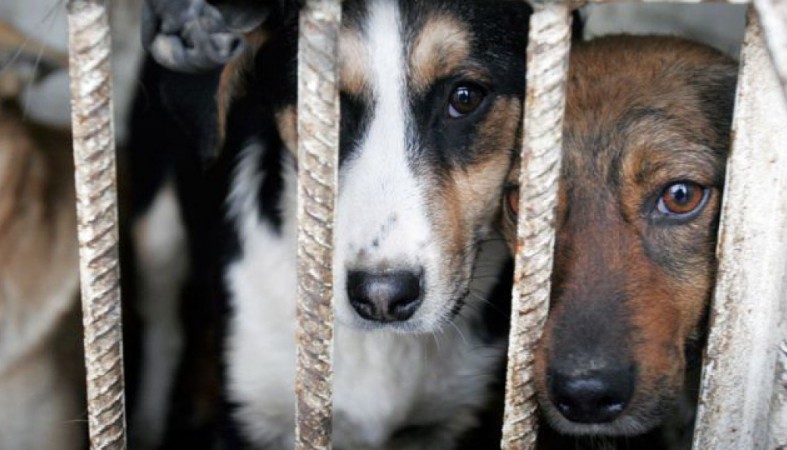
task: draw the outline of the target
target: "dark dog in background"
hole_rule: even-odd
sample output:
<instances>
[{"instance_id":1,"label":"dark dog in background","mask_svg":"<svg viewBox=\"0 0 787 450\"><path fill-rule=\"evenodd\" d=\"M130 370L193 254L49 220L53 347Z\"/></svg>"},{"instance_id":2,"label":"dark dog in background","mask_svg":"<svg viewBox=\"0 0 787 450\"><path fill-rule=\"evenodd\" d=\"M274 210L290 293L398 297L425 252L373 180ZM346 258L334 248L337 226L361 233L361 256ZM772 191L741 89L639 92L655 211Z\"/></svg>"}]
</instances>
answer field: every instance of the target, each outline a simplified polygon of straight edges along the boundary
<instances>
[{"instance_id":1,"label":"dark dog in background","mask_svg":"<svg viewBox=\"0 0 787 450\"><path fill-rule=\"evenodd\" d=\"M536 385L541 411L551 427L560 434L591 437L586 443L604 443L603 437L622 436L622 448L673 448L674 442L632 439L663 424L683 395L688 361L703 336L703 321L715 280L715 244L728 150L737 71L735 62L708 47L675 38L625 36L605 38L575 46L571 54L564 133L563 163L556 220L557 231L550 314L536 354ZM503 228L514 249L518 172L513 171L504 204ZM568 445L579 446L582 439Z\"/></svg>"},{"instance_id":2,"label":"dark dog in background","mask_svg":"<svg viewBox=\"0 0 787 450\"><path fill-rule=\"evenodd\" d=\"M22 91L28 84L37 82L50 73L67 68L67 57L22 35L7 25L0 23L0 448L70 450L83 448L86 434L84 419L84 374L82 356L80 318L78 311L78 269L75 202L71 137L68 131L36 123L26 117L19 100Z\"/></svg>"}]
</instances>

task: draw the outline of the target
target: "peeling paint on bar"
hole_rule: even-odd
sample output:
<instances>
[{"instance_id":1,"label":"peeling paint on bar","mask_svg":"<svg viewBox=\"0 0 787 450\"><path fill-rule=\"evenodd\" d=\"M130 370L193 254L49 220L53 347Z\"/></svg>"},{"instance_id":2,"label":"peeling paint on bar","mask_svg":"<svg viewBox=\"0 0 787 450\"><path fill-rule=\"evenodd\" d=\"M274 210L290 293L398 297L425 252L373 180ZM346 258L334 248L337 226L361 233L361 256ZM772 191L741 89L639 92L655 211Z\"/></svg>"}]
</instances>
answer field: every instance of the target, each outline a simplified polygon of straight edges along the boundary
<instances>
[{"instance_id":1,"label":"peeling paint on bar","mask_svg":"<svg viewBox=\"0 0 787 450\"><path fill-rule=\"evenodd\" d=\"M787 318L782 311L781 324L781 330L782 342L778 350L776 372L774 382L774 391L771 403L768 449L787 449ZM781 292L787 292L787 278L785 278Z\"/></svg>"},{"instance_id":2,"label":"peeling paint on bar","mask_svg":"<svg viewBox=\"0 0 787 450\"><path fill-rule=\"evenodd\" d=\"M733 145L728 167L717 253L720 265L712 312L694 440L694 450L773 449L768 442L784 441L784 424L773 423L771 414L778 411L784 417L784 384L780 388L783 396L779 401L773 381L784 376L784 365L777 374L777 354L784 341L785 299L785 279L787 268L787 155L784 148L787 137L787 111L756 14L749 8L749 22L742 52L741 67L733 129Z\"/></svg>"},{"instance_id":3,"label":"peeling paint on bar","mask_svg":"<svg viewBox=\"0 0 787 450\"><path fill-rule=\"evenodd\" d=\"M786 100L787 98L787 1L781 0L754 0L754 4L759 14L766 40L773 62L773 64L779 76Z\"/></svg>"},{"instance_id":4,"label":"peeling paint on bar","mask_svg":"<svg viewBox=\"0 0 787 450\"><path fill-rule=\"evenodd\" d=\"M100 0L70 0L68 6L72 121L76 187L81 286L83 316L89 433L91 450L122 449L126 448L120 292L119 279L116 178L110 55L110 33L107 14L107 2Z\"/></svg>"},{"instance_id":5,"label":"peeling paint on bar","mask_svg":"<svg viewBox=\"0 0 787 450\"><path fill-rule=\"evenodd\" d=\"M522 450L535 448L537 425L537 407L533 382L533 349L542 332L548 310L555 233L554 220L562 146L563 119L571 32L568 4L546 3L535 3L535 12L531 18L527 60L527 83L524 127L517 248L506 386L505 421L503 429L502 448L506 450Z\"/></svg>"},{"instance_id":6,"label":"peeling paint on bar","mask_svg":"<svg viewBox=\"0 0 787 450\"><path fill-rule=\"evenodd\" d=\"M341 17L340 0L309 0L301 12L298 60L298 163L299 175L298 198L298 295L296 341L297 345L296 392L296 418L295 449L331 449L332 413L333 295L333 273L332 266L334 213L338 175L339 107L337 59L337 42Z\"/></svg>"}]
</instances>

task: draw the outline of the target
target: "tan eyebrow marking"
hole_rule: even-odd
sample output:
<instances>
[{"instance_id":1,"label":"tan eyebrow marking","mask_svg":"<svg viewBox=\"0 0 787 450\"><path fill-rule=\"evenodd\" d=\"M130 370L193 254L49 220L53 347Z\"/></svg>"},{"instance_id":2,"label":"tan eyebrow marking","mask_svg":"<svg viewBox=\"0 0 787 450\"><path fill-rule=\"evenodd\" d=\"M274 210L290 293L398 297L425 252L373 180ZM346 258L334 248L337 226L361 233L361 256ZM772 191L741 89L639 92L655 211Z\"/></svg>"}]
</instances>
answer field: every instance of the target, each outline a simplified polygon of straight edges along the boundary
<instances>
[{"instance_id":1,"label":"tan eyebrow marking","mask_svg":"<svg viewBox=\"0 0 787 450\"><path fill-rule=\"evenodd\" d=\"M437 79L444 77L456 71L459 67L470 55L471 38L466 26L451 16L443 15L429 18L414 41L410 58L412 86L417 92L421 92Z\"/></svg>"},{"instance_id":2,"label":"tan eyebrow marking","mask_svg":"<svg viewBox=\"0 0 787 450\"><path fill-rule=\"evenodd\" d=\"M360 96L369 89L368 75L371 71L367 49L360 37L360 32L352 29L343 29L340 35L339 44L340 78L340 86L341 90L351 95Z\"/></svg>"}]
</instances>

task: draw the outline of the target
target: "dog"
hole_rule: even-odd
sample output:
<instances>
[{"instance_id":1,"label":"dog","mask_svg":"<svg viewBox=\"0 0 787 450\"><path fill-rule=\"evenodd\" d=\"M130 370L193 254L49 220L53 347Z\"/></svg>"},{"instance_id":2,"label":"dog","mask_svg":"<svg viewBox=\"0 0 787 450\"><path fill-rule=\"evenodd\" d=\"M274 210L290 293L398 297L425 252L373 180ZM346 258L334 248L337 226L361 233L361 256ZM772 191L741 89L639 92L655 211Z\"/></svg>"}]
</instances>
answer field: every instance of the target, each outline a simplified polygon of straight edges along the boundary
<instances>
[{"instance_id":1,"label":"dog","mask_svg":"<svg viewBox=\"0 0 787 450\"><path fill-rule=\"evenodd\" d=\"M24 449L43 448L57 450L80 449L84 444L87 430L84 424L84 376L78 303L78 268L75 197L70 133L66 130L46 126L27 119L19 102L20 90L67 66L67 58L58 52L31 40L8 25L0 23L0 174L0 308L0 449Z\"/></svg>"},{"instance_id":2,"label":"dog","mask_svg":"<svg viewBox=\"0 0 787 450\"><path fill-rule=\"evenodd\" d=\"M378 0L345 2L340 43L340 90L342 102L339 184L335 230L334 277L335 312L334 446L347 449L450 449L476 422L505 349L504 337L484 331L484 301L493 284L477 274L497 274L505 255L480 247L491 234L504 182L517 147L523 90L528 7L520 2L416 2ZM224 155L230 159L227 210L228 233L237 241L223 268L230 310L226 334L227 395L241 436L258 448L291 448L294 440L295 220L295 82L296 26L287 25L260 48L241 86L245 94L234 99L228 111Z\"/></svg>"},{"instance_id":3,"label":"dog","mask_svg":"<svg viewBox=\"0 0 787 450\"><path fill-rule=\"evenodd\" d=\"M495 244L494 226L505 179L517 153L524 83L527 25L531 10L525 2L475 0L420 2L399 0L345 1L340 43L341 142L334 264L335 307L334 446L341 449L452 449L478 422L505 354L505 332L489 325L497 312L487 300L509 255ZM215 265L227 319L218 335L227 422L222 445L285 449L294 446L294 414L296 250L295 225L297 8L271 5L263 33L247 36L246 51L218 71L206 70L199 75L211 88L191 90L185 100L217 99L212 106L185 109L193 113L211 112L204 127L191 125L193 154L212 154L202 147L206 140L220 149L218 159L208 170L206 198L182 202L184 206L211 212L190 223L214 220L216 229L185 233L201 256L189 256L192 271ZM213 306L197 307L190 297L185 310L214 311ZM183 368L186 381L201 371ZM191 190L179 186L183 198Z\"/></svg>"},{"instance_id":4,"label":"dog","mask_svg":"<svg viewBox=\"0 0 787 450\"><path fill-rule=\"evenodd\" d=\"M587 443L604 441L598 437L621 437L622 448L675 448L663 443L645 447L631 437L648 433L666 421L683 394L688 358L696 358L703 339L705 319L716 272L715 245L729 144L737 71L735 62L714 49L679 38L618 36L577 44L571 52L563 140L563 159L556 216L556 245L549 317L536 351L535 383L540 409L548 425L561 435L590 436ZM515 248L515 226L518 209L517 168L511 174L504 198L502 226L511 248Z\"/></svg>"}]
</instances>

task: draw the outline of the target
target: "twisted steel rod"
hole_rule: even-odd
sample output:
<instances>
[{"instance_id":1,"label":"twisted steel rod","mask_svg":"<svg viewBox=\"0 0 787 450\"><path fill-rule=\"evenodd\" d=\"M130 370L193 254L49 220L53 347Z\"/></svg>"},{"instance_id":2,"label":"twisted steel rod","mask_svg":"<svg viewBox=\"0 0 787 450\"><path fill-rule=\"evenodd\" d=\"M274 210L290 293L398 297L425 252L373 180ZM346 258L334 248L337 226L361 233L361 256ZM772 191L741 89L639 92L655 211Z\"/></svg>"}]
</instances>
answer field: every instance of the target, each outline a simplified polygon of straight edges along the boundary
<instances>
[{"instance_id":1,"label":"twisted steel rod","mask_svg":"<svg viewBox=\"0 0 787 450\"><path fill-rule=\"evenodd\" d=\"M298 60L298 160L299 174L298 201L298 294L296 342L297 346L296 391L296 449L331 449L332 407L333 300L333 272L332 265L334 212L338 174L339 108L337 57L337 42L341 18L340 0L309 0L301 12Z\"/></svg>"},{"instance_id":2,"label":"twisted steel rod","mask_svg":"<svg viewBox=\"0 0 787 450\"><path fill-rule=\"evenodd\" d=\"M101 0L70 0L67 7L68 13L70 56L71 99L81 285L90 441L92 450L121 449L126 447L125 427L121 316L119 278L116 182L110 53L110 35L106 8L108 3Z\"/></svg>"},{"instance_id":3,"label":"twisted steel rod","mask_svg":"<svg viewBox=\"0 0 787 450\"><path fill-rule=\"evenodd\" d=\"M527 84L524 121L524 137L520 178L520 193L511 326L509 344L502 449L507 450L535 449L537 426L535 392L533 381L534 347L541 335L548 311L555 231L554 220L562 147L562 134L570 38L570 20L568 4L543 2L535 4L535 11L531 18L527 58Z\"/></svg>"}]
</instances>

